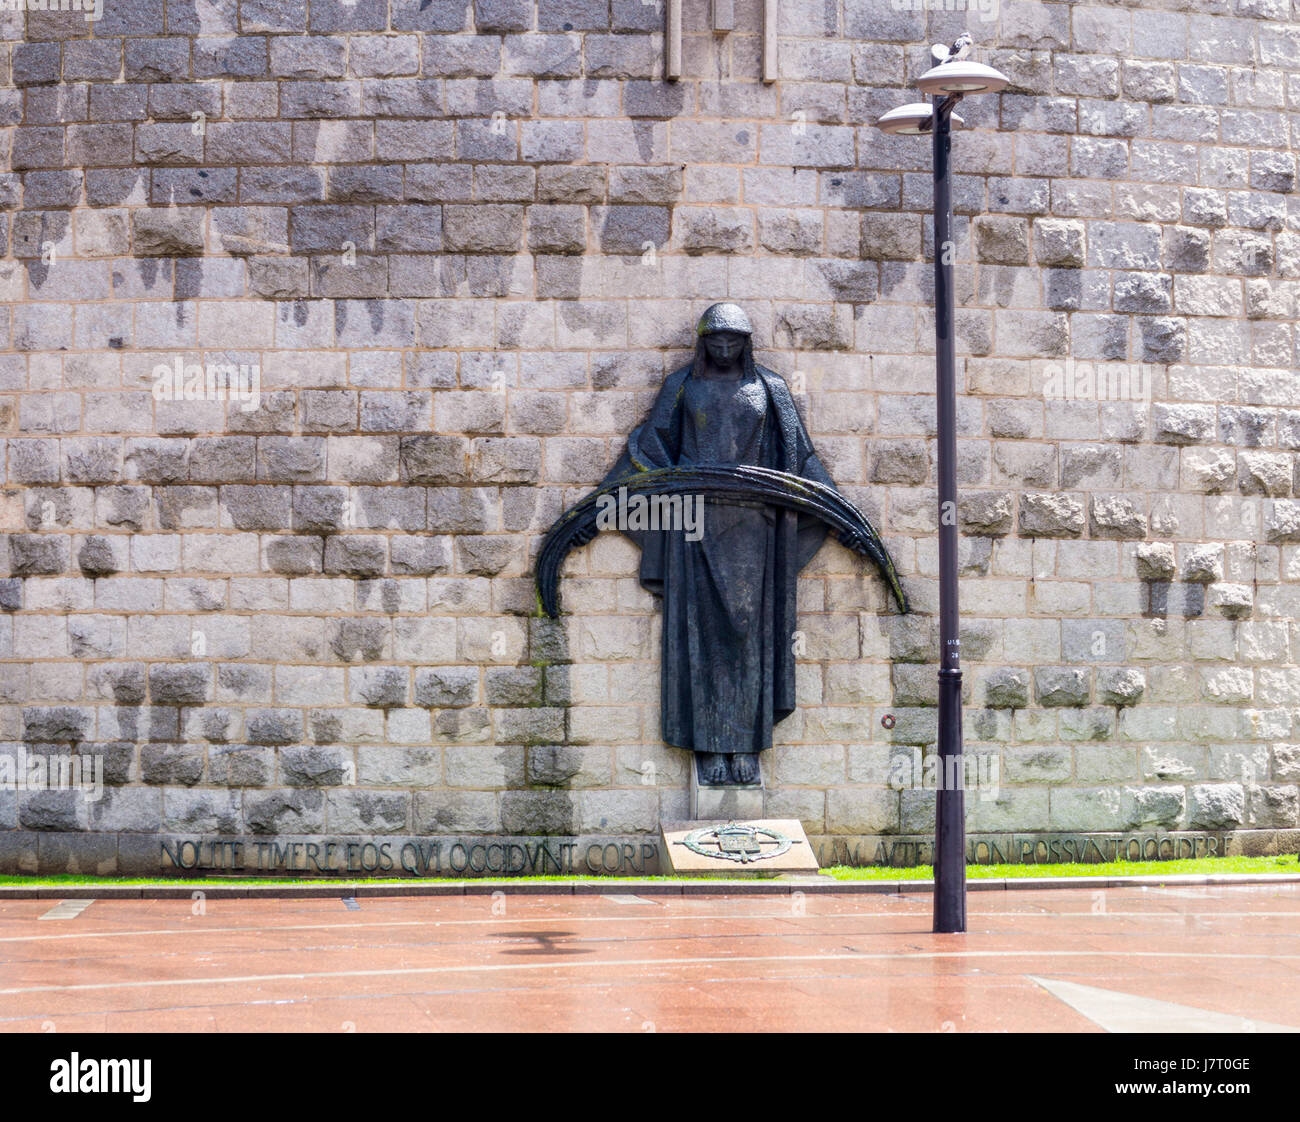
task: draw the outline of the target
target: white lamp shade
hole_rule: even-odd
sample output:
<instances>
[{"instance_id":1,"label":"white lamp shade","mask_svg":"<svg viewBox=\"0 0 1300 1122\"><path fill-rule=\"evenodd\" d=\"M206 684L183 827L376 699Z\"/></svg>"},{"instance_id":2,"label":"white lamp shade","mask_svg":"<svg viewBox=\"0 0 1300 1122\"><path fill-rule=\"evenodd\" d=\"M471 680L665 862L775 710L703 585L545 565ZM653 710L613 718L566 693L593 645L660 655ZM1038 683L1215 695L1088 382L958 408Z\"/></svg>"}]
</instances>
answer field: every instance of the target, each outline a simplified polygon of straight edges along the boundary
<instances>
[{"instance_id":1,"label":"white lamp shade","mask_svg":"<svg viewBox=\"0 0 1300 1122\"><path fill-rule=\"evenodd\" d=\"M887 133L906 135L918 135L930 132L933 113L932 104L924 102L917 102L904 105L889 111L876 122L876 127ZM955 112L950 118L953 125L959 127L965 123Z\"/></svg>"},{"instance_id":2,"label":"white lamp shade","mask_svg":"<svg viewBox=\"0 0 1300 1122\"><path fill-rule=\"evenodd\" d=\"M921 91L929 95L936 95L998 92L1009 84L1009 78L994 68L968 60L958 60L937 65L918 78L916 84Z\"/></svg>"}]
</instances>

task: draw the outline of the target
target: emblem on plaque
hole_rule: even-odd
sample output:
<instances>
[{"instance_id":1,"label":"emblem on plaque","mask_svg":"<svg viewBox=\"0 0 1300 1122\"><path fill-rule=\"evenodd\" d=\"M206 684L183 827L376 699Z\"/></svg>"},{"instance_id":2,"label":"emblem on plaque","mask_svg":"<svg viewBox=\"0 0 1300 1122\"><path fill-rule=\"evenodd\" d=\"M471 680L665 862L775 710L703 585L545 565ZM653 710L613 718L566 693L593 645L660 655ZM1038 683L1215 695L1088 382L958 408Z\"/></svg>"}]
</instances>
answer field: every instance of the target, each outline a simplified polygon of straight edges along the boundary
<instances>
[{"instance_id":1,"label":"emblem on plaque","mask_svg":"<svg viewBox=\"0 0 1300 1122\"><path fill-rule=\"evenodd\" d=\"M795 841L776 830L766 827L730 823L724 826L703 827L690 832L679 843L701 856L745 864L779 856L787 852Z\"/></svg>"}]
</instances>

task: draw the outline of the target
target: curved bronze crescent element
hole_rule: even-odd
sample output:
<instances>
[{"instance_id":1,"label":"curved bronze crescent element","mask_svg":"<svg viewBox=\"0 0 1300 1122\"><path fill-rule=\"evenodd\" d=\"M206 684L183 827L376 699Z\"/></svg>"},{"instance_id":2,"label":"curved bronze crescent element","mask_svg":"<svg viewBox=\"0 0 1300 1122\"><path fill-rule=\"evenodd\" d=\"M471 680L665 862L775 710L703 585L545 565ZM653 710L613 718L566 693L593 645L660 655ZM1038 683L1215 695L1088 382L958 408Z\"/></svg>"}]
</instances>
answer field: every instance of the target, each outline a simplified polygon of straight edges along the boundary
<instances>
[{"instance_id":1,"label":"curved bronze crescent element","mask_svg":"<svg viewBox=\"0 0 1300 1122\"><path fill-rule=\"evenodd\" d=\"M552 618L558 617L558 587L560 568L571 549L590 540L598 531L598 500L606 494L617 494L620 488L633 495L701 493L713 497L770 504L817 517L829 526L845 546L874 560L903 614L910 609L892 560L876 531L864 515L837 490L818 482L773 469L733 465L717 466L697 465L689 467L668 467L639 472L603 485L561 515L547 532L539 552L535 570L536 585L542 609Z\"/></svg>"}]
</instances>

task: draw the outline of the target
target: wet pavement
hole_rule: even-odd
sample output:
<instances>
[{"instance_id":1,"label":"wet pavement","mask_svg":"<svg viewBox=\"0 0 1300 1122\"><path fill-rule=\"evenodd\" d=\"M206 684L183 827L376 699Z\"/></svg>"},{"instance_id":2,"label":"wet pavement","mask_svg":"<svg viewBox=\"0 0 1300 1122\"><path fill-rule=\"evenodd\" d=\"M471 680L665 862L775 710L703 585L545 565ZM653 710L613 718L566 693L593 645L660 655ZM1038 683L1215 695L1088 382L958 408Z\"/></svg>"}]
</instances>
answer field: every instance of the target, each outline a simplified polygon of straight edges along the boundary
<instances>
[{"instance_id":1,"label":"wet pavement","mask_svg":"<svg viewBox=\"0 0 1300 1122\"><path fill-rule=\"evenodd\" d=\"M933 935L929 895L639 896L622 886L604 895L512 895L423 898L174 900L0 901L0 1029L11 1031L716 1031L1077 1032L1300 1031L1300 883L1258 886L1025 890L971 893L966 935Z\"/></svg>"}]
</instances>

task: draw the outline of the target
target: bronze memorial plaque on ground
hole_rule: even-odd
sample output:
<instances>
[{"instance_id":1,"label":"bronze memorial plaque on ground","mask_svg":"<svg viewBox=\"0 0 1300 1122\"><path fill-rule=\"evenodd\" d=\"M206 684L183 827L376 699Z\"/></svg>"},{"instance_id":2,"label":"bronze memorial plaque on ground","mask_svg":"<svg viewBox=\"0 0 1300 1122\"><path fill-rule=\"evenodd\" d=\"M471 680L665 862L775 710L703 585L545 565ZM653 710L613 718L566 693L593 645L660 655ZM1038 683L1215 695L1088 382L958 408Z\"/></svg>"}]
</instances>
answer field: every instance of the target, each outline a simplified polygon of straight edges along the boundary
<instances>
[{"instance_id":1,"label":"bronze memorial plaque on ground","mask_svg":"<svg viewBox=\"0 0 1300 1122\"><path fill-rule=\"evenodd\" d=\"M663 851L667 868L671 873L737 876L813 875L819 871L818 861L798 820L758 820L670 823L662 827Z\"/></svg>"}]
</instances>

